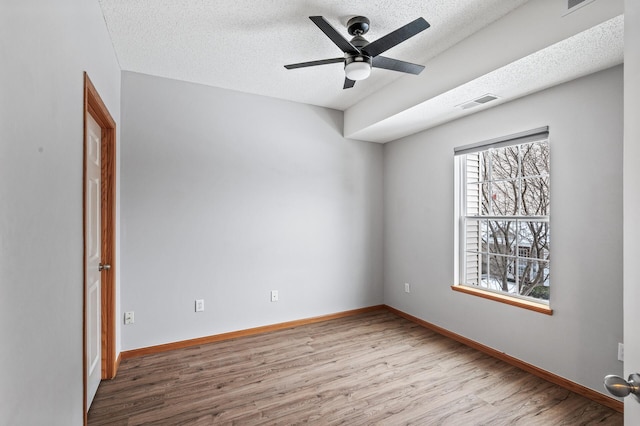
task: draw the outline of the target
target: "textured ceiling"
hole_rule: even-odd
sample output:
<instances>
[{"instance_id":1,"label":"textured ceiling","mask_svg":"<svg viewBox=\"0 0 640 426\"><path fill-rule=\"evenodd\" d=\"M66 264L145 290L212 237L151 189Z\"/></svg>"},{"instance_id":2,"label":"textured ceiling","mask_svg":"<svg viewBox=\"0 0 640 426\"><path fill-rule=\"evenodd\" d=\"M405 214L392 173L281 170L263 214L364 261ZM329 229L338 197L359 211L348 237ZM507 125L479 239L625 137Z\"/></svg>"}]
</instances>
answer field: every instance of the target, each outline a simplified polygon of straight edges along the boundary
<instances>
[{"instance_id":1,"label":"textured ceiling","mask_svg":"<svg viewBox=\"0 0 640 426\"><path fill-rule=\"evenodd\" d=\"M421 16L431 24L430 28L386 52L385 56L416 63L423 63L526 2L522 0L391 0L374 2L359 0L309 0L305 1L275 0L265 1L242 0L99 0L122 69L343 110L404 74L376 68L369 79L357 83L353 89L343 90L344 74L341 63L287 71L283 66L287 64L342 56L342 52L307 17L320 14L349 40L345 24L352 16L363 15L370 19L371 27L365 38L373 41Z\"/></svg>"},{"instance_id":2,"label":"textured ceiling","mask_svg":"<svg viewBox=\"0 0 640 426\"><path fill-rule=\"evenodd\" d=\"M384 143L479 111L573 79L599 71L622 62L624 47L623 43L624 21L623 16L618 16L596 26L511 63L412 107L396 117L380 121L366 130L360 137L365 140ZM460 106L482 94L491 94L499 98L495 101L464 110Z\"/></svg>"},{"instance_id":3,"label":"textured ceiling","mask_svg":"<svg viewBox=\"0 0 640 426\"><path fill-rule=\"evenodd\" d=\"M125 70L331 108L345 111L345 137L384 143L623 62L623 0L589 0L568 14L566 0L406 0L370 2L359 0L298 0L99 0L121 68ZM343 90L344 72L340 63L290 70L283 65L342 56L342 52L308 17L321 15L347 39L346 23L352 16L363 15L371 20L371 28L365 36L371 42L422 16L432 26L383 54L388 57L426 65L422 75L415 76L374 68L371 76L351 89ZM466 111L455 106L488 93L498 95L498 100Z\"/></svg>"}]
</instances>

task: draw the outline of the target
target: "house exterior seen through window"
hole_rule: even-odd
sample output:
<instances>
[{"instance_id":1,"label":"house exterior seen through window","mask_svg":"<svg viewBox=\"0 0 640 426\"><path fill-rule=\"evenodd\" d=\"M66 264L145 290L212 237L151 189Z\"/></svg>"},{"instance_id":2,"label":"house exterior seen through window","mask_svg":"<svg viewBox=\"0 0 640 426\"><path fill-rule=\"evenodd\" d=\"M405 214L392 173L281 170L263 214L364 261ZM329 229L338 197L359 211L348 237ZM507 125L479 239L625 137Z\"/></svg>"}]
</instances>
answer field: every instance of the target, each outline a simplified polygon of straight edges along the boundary
<instances>
[{"instance_id":1,"label":"house exterior seen through window","mask_svg":"<svg viewBox=\"0 0 640 426\"><path fill-rule=\"evenodd\" d=\"M459 222L460 268L459 275L461 284L548 304L550 292L550 230L549 223L550 201L550 172L548 132L545 128L508 138L456 149L459 173L460 213Z\"/></svg>"}]
</instances>

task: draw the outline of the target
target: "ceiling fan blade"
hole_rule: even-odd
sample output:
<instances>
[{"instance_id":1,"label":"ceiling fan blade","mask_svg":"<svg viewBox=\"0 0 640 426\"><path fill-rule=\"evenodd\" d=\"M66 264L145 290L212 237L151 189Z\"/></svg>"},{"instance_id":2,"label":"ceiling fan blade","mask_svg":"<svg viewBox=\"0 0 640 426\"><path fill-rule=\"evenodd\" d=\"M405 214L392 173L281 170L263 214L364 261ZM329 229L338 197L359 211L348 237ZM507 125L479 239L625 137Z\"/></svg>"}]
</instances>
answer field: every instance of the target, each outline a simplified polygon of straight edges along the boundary
<instances>
[{"instance_id":1,"label":"ceiling fan blade","mask_svg":"<svg viewBox=\"0 0 640 426\"><path fill-rule=\"evenodd\" d=\"M416 75L420 74L425 67L424 66L390 58L382 56L377 56L372 59L372 65L373 67L402 72Z\"/></svg>"},{"instance_id":2,"label":"ceiling fan blade","mask_svg":"<svg viewBox=\"0 0 640 426\"><path fill-rule=\"evenodd\" d=\"M342 63L346 60L342 57L338 58L335 58L320 60L306 62L287 65L284 67L288 69L293 69L321 65L337 63Z\"/></svg>"},{"instance_id":3,"label":"ceiling fan blade","mask_svg":"<svg viewBox=\"0 0 640 426\"><path fill-rule=\"evenodd\" d=\"M380 54L430 27L430 24L424 19L421 17L406 25L374 41L362 48L362 51L368 55L374 57Z\"/></svg>"},{"instance_id":4,"label":"ceiling fan blade","mask_svg":"<svg viewBox=\"0 0 640 426\"><path fill-rule=\"evenodd\" d=\"M353 54L358 54L361 52L347 40L332 26L321 16L310 16L309 18L340 48L343 52Z\"/></svg>"},{"instance_id":5,"label":"ceiling fan blade","mask_svg":"<svg viewBox=\"0 0 640 426\"><path fill-rule=\"evenodd\" d=\"M351 80L345 77L345 79L343 89L346 89L354 87L355 83L355 81L353 80Z\"/></svg>"}]
</instances>

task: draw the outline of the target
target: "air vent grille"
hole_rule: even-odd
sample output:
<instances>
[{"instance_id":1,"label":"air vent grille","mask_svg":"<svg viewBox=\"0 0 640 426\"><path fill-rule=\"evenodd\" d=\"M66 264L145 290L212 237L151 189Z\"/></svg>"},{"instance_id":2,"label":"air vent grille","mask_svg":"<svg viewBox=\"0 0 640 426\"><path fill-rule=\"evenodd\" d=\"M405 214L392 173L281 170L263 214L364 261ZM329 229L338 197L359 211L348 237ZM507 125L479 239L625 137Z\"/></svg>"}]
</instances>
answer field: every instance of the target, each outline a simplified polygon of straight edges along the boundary
<instances>
[{"instance_id":1,"label":"air vent grille","mask_svg":"<svg viewBox=\"0 0 640 426\"><path fill-rule=\"evenodd\" d=\"M587 0L568 0L567 5L567 9L570 9L581 4L582 3L583 3Z\"/></svg>"},{"instance_id":2,"label":"air vent grille","mask_svg":"<svg viewBox=\"0 0 640 426\"><path fill-rule=\"evenodd\" d=\"M497 97L493 95L486 95L482 97L474 100L474 102L476 102L482 104L495 100Z\"/></svg>"},{"instance_id":3,"label":"air vent grille","mask_svg":"<svg viewBox=\"0 0 640 426\"><path fill-rule=\"evenodd\" d=\"M567 0L567 9L563 15L563 16L568 14L578 9L591 3L596 0Z\"/></svg>"},{"instance_id":4,"label":"air vent grille","mask_svg":"<svg viewBox=\"0 0 640 426\"><path fill-rule=\"evenodd\" d=\"M482 96L473 100L457 105L457 107L462 109L464 110L472 108L477 106L482 105L495 100L499 98L498 97L494 95L490 94L486 94Z\"/></svg>"}]
</instances>

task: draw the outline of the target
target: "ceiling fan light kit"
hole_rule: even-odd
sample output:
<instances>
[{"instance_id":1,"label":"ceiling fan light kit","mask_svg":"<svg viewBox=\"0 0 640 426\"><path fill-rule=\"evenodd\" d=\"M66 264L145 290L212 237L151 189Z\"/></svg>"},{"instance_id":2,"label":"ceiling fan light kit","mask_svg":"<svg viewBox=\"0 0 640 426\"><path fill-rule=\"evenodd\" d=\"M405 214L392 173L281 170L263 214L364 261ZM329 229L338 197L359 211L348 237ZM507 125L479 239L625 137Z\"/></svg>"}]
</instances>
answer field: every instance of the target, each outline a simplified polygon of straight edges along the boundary
<instances>
[{"instance_id":1,"label":"ceiling fan light kit","mask_svg":"<svg viewBox=\"0 0 640 426\"><path fill-rule=\"evenodd\" d=\"M370 76L371 70L372 61L370 57L362 56L357 56L353 57L349 57L345 58L345 74L346 78L355 81L363 80Z\"/></svg>"},{"instance_id":2,"label":"ceiling fan light kit","mask_svg":"<svg viewBox=\"0 0 640 426\"><path fill-rule=\"evenodd\" d=\"M354 37L349 41L345 38L321 16L310 16L309 18L330 38L332 42L344 52L344 57L326 59L286 65L285 69L292 69L344 62L345 79L343 89L354 87L356 81L363 80L369 77L372 67L417 75L423 70L424 66L390 58L379 55L428 28L430 24L423 18L419 18L400 28L370 43L362 36L369 31L370 22L368 18L361 16L357 16L350 19L347 24L348 33Z\"/></svg>"}]
</instances>

